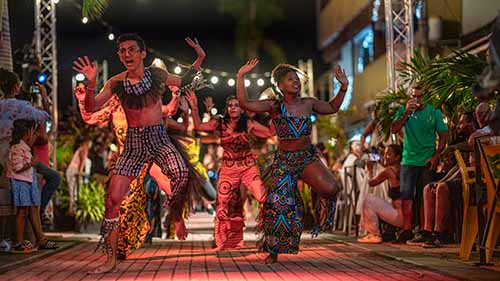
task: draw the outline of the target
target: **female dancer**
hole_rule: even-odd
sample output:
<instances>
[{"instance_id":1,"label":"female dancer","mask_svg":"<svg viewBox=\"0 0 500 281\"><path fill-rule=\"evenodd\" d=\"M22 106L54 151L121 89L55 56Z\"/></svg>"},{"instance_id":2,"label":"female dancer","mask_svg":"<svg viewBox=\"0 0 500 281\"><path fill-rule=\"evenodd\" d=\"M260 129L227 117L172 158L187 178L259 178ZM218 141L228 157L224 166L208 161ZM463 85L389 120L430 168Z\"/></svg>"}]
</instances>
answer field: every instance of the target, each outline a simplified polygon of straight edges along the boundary
<instances>
[{"instance_id":1,"label":"female dancer","mask_svg":"<svg viewBox=\"0 0 500 281\"><path fill-rule=\"evenodd\" d=\"M279 91L283 95L277 100L268 99L249 102L244 84L245 75L251 71L258 63L258 59L252 59L240 68L237 77L237 97L240 105L243 109L255 112L270 112L278 138L278 148L275 153L274 160L270 168L269 195L262 214L264 237L262 248L270 253L264 262L269 263L277 262L278 253L298 253L300 238L303 228L303 220L304 207L297 185L299 179L304 181L323 197L333 198L340 189L330 171L318 158L314 147L311 142L312 121L311 117L313 113L322 114L332 114L338 111L344 98L348 85L348 81L344 71L339 67L333 71L335 76L342 86L336 96L328 102L321 101L313 98L301 98L301 82L298 75L300 70L290 65L284 64L277 65L271 74Z\"/></svg>"},{"instance_id":2,"label":"female dancer","mask_svg":"<svg viewBox=\"0 0 500 281\"><path fill-rule=\"evenodd\" d=\"M186 95L191 107L195 129L203 131L215 131L219 133L221 140L221 145L224 150L219 174L216 204L215 237L216 250L243 246L243 229L244 225L243 214L243 203L241 199L240 186L245 185L260 204L266 201L265 191L261 179L255 156L251 151L250 134L263 138L267 138L273 135L270 129L255 121L249 120L241 108L235 96L230 96L227 100L225 113L222 118L212 119L207 122L202 123L199 116L196 96L193 91Z\"/></svg>"}]
</instances>

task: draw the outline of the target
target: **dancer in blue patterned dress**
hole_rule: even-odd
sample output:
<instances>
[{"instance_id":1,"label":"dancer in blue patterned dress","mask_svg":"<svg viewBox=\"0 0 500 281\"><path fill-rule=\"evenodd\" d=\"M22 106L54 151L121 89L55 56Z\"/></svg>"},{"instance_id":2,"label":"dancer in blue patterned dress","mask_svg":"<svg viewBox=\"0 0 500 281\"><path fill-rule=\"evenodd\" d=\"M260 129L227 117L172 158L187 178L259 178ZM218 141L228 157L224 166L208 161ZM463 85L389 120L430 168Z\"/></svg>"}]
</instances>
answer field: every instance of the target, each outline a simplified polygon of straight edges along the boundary
<instances>
[{"instance_id":1,"label":"dancer in blue patterned dress","mask_svg":"<svg viewBox=\"0 0 500 281\"><path fill-rule=\"evenodd\" d=\"M340 189L330 171L319 159L311 142L312 120L313 114L332 114L338 111L343 100L348 86L348 81L344 71L338 66L334 71L335 76L342 86L336 96L327 102L307 97L301 97L301 82L298 75L301 71L293 66L285 64L280 64L273 70L272 77L278 90L281 94L277 100L269 99L249 101L244 84L245 75L249 72L258 64L258 60L252 59L239 69L237 80L237 97L240 105L243 109L255 112L269 112L273 120L279 141L270 172L268 183L269 196L262 212L262 218L264 237L262 248L270 254L265 260L266 264L277 262L278 253L298 253L303 224L304 205L298 189L298 180L304 181L323 197L333 199Z\"/></svg>"}]
</instances>

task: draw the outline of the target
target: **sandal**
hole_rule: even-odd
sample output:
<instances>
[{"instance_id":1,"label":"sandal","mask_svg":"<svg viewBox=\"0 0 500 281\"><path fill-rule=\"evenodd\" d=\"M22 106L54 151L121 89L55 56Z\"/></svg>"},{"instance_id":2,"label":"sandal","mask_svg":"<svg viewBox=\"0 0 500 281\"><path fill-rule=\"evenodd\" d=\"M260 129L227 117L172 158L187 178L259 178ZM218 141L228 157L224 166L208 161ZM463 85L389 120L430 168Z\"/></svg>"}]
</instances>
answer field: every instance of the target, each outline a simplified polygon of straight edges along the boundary
<instances>
[{"instance_id":1,"label":"sandal","mask_svg":"<svg viewBox=\"0 0 500 281\"><path fill-rule=\"evenodd\" d=\"M27 253L31 253L37 251L37 248L36 248L32 245L30 241L23 241L23 242L16 244L11 250L12 253L23 253L21 254Z\"/></svg>"},{"instance_id":2,"label":"sandal","mask_svg":"<svg viewBox=\"0 0 500 281\"><path fill-rule=\"evenodd\" d=\"M49 240L45 240L45 243L40 244L38 247L38 249L45 250L50 250L59 248L59 246L54 242Z\"/></svg>"}]
</instances>

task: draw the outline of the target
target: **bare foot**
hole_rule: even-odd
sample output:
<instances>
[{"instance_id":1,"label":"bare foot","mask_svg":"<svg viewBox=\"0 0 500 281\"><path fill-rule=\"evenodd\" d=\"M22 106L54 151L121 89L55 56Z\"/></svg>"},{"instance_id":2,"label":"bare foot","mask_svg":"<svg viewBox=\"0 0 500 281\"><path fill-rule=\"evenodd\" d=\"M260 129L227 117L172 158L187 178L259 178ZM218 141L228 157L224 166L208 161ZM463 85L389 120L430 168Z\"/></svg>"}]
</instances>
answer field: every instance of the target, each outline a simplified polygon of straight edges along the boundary
<instances>
[{"instance_id":1,"label":"bare foot","mask_svg":"<svg viewBox=\"0 0 500 281\"><path fill-rule=\"evenodd\" d=\"M244 241L243 240L239 242L235 247L236 249L240 249L244 248Z\"/></svg>"},{"instance_id":2,"label":"bare foot","mask_svg":"<svg viewBox=\"0 0 500 281\"><path fill-rule=\"evenodd\" d=\"M222 246L223 245L219 246L215 248L212 249L212 252L218 252L222 251L224 247Z\"/></svg>"},{"instance_id":3,"label":"bare foot","mask_svg":"<svg viewBox=\"0 0 500 281\"><path fill-rule=\"evenodd\" d=\"M175 222L175 225L176 235L179 240L186 240L186 239L188 235L188 231L185 225L184 220L180 220L180 221Z\"/></svg>"},{"instance_id":4,"label":"bare foot","mask_svg":"<svg viewBox=\"0 0 500 281\"><path fill-rule=\"evenodd\" d=\"M265 260L264 261L265 264L271 264L276 263L278 258L277 254L269 254Z\"/></svg>"},{"instance_id":5,"label":"bare foot","mask_svg":"<svg viewBox=\"0 0 500 281\"><path fill-rule=\"evenodd\" d=\"M116 272L116 264L110 260L103 265L91 271L87 272L87 274L103 274L107 273Z\"/></svg>"}]
</instances>

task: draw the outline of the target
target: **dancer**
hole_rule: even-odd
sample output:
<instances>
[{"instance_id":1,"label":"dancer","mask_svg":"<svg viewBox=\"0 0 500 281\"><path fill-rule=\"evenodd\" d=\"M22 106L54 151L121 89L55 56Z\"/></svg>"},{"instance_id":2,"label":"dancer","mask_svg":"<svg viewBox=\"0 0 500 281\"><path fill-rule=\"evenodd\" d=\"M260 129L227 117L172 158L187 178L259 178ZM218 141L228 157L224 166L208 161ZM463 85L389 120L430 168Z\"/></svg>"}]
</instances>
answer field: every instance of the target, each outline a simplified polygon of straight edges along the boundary
<instances>
[{"instance_id":1,"label":"dancer","mask_svg":"<svg viewBox=\"0 0 500 281\"><path fill-rule=\"evenodd\" d=\"M299 179L304 181L323 197L333 198L340 189L330 171L319 159L311 142L312 121L311 117L313 113L322 114L332 114L338 111L344 98L348 85L348 81L344 71L338 66L334 71L335 76L342 86L336 96L328 102L321 101L313 98L301 98L301 82L298 75L302 71L290 65L282 64L275 67L272 73L272 77L281 95L278 100L267 99L249 102L244 84L245 75L251 71L258 63L258 59L252 59L240 68L237 75L237 97L240 105L243 109L255 112L269 112L273 120L278 138L278 148L275 153L274 160L270 168L269 179L269 195L262 214L264 237L262 249L270 252L264 262L269 263L277 262L279 253L298 253L300 238L303 228L303 220L304 206L297 185Z\"/></svg>"},{"instance_id":2,"label":"dancer","mask_svg":"<svg viewBox=\"0 0 500 281\"><path fill-rule=\"evenodd\" d=\"M249 120L241 108L236 97L231 95L227 100L224 117L211 120L201 123L195 94L191 91L186 96L191 106L195 129L208 132L216 131L221 139L221 145L223 149L222 164L219 172L216 205L215 230L214 235L216 247L215 251L243 246L243 230L244 226L243 213L243 203L241 198L240 185L244 185L260 203L264 203L266 199L265 191L256 162L255 156L251 151L251 144L250 135L252 134L258 137L267 138L272 136L271 130L255 121Z\"/></svg>"},{"instance_id":3,"label":"dancer","mask_svg":"<svg viewBox=\"0 0 500 281\"><path fill-rule=\"evenodd\" d=\"M118 55L126 70L107 81L99 94L94 97L94 89L96 81L97 69L95 64L90 62L88 57L79 57L74 63L73 69L84 74L88 82L85 99L85 107L87 112L93 112L101 107L115 95L119 98L120 103L124 110L128 125L124 150L117 161L109 186L106 201L105 217L101 231L103 243L107 256L107 263L90 273L104 273L114 270L116 265L116 254L118 239L118 227L120 223L120 204L129 190L129 185L135 177L139 176L146 163L155 162L171 180L172 196L166 205L172 217L180 220L182 207L186 198L186 188L188 180L188 168L181 155L172 144L162 120L161 97L167 85L184 87L188 85L195 88L199 86L195 81L188 81L193 73L198 70L205 56L203 49L196 41L186 39L187 43L194 48L198 56L191 70L183 77L173 75L161 69L153 67L144 68L144 60L146 56L146 47L144 41L136 34L124 34L117 39L119 47Z\"/></svg>"}]
</instances>

